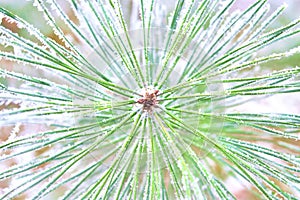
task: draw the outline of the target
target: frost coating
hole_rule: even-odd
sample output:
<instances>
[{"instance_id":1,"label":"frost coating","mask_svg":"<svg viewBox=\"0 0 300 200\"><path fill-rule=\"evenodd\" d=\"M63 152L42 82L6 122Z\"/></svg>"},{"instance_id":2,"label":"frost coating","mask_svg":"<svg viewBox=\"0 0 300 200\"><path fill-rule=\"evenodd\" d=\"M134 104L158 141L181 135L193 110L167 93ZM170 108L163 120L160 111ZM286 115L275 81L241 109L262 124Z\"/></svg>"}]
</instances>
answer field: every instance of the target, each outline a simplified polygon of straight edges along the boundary
<instances>
[{"instance_id":1,"label":"frost coating","mask_svg":"<svg viewBox=\"0 0 300 200\"><path fill-rule=\"evenodd\" d=\"M22 107L1 111L2 123L19 121L46 123L52 131L17 138L0 144L1 149L17 150L1 159L26 156L26 151L34 156L0 173L0 180L11 177L19 183L5 191L4 198L11 198L24 191L32 190L31 199L41 199L62 186L65 192L63 199L122 199L216 199L235 199L223 183L227 176L243 178L263 194L262 198L273 199L274 190L278 198L289 199L290 195L270 180L270 175L287 186L293 186L298 179L299 159L287 152L298 152L296 141L299 130L299 116L237 113L228 113L228 107L236 108L236 104L244 104L238 97L247 95L252 98L258 95L299 91L299 85L294 76L299 74L299 67L258 76L243 76L242 72L264 62L274 60L300 52L296 48L290 52L255 58L257 51L275 41L295 34L300 31L292 29L299 21L272 32L264 32L281 11L267 19L268 6L265 1L258 1L246 11L240 11L228 16L230 6L235 0L217 1L173 1L174 7L158 1L135 0L133 16L126 21L121 3L117 0L85 1L67 0L77 19L62 8L62 1L36 1L36 3L54 32L66 44L58 43L44 35L14 14L7 14L11 20L24 25L24 29L33 34L41 42L29 42L17 34L11 33L1 26L1 30L5 35L1 40L1 44L13 47L17 52L0 52L0 58L22 63L26 72L30 64L45 70L46 79L55 72L54 82L31 76L9 73L5 76L23 82L18 88L8 85L0 98L22 99ZM43 150L45 146L50 149L49 153L34 155L35 150ZM70 29L60 28L59 17ZM263 148L264 142L272 143L273 147ZM278 151L283 145L287 151L283 154ZM225 91L222 85L230 83Z\"/></svg>"}]
</instances>

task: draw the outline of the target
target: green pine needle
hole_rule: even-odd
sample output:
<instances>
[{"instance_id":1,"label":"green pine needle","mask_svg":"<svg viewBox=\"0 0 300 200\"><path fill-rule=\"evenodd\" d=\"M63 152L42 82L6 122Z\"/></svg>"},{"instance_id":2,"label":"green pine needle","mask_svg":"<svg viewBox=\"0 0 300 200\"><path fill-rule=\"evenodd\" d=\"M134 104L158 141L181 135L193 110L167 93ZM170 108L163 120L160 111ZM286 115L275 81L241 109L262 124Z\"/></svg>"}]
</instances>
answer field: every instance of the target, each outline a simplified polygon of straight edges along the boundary
<instances>
[{"instance_id":1,"label":"green pine needle","mask_svg":"<svg viewBox=\"0 0 300 200\"><path fill-rule=\"evenodd\" d=\"M241 192L249 199L298 199L300 194L300 116L296 114L272 112L243 111L250 101L259 107L260 101L289 94L296 98L300 93L299 66L278 69L268 68L268 63L274 63L292 55L299 58L300 46L262 56L259 51L299 35L299 19L273 30L272 26L284 12L286 4L271 12L268 0L258 0L243 11L234 10L235 0L214 1L208 0L180 0L170 3L154 0L131 1L130 8L121 0L87 0L49 1L35 0L33 9L42 14L46 26L53 30L50 34L36 27L9 9L0 7L0 49L1 66L0 71L0 150L0 199L28 198L34 199L238 199ZM15 25L17 29L12 29L7 24Z\"/></svg>"}]
</instances>

